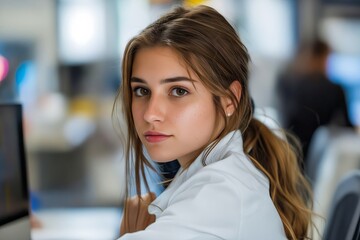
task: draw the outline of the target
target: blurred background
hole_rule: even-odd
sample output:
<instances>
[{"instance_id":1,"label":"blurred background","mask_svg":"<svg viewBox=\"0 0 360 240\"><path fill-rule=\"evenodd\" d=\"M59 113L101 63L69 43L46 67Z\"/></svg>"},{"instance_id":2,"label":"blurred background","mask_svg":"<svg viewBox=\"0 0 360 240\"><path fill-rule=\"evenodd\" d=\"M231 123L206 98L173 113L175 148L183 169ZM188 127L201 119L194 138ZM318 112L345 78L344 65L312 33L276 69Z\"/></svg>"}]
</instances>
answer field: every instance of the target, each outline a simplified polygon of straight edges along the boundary
<instances>
[{"instance_id":1,"label":"blurred background","mask_svg":"<svg viewBox=\"0 0 360 240\"><path fill-rule=\"evenodd\" d=\"M183 4L188 5L207 4L217 9L233 24L249 51L252 58L250 78L250 89L258 112L273 124L282 124L278 93L276 89L278 78L297 54L300 45L304 42L319 38L327 42L332 50L326 64L326 75L344 90L349 119L353 128L350 132L357 138L360 119L360 2L352 0L165 0L0 0L0 101L20 101L24 108L25 138L31 195L31 205L33 212L38 214L40 220L56 222L53 229L59 228L61 221L55 221L51 211L58 216L66 215L66 209L107 209L100 218L109 220L102 229L104 238L116 236L120 220L124 181L121 145L112 125L111 112L116 93L121 81L121 59L125 44L132 36L175 5ZM89 220L96 214L78 219L84 229L95 228ZM35 239L43 234L35 230ZM356 140L348 143L356 148ZM360 162L359 154L354 157ZM75 225L79 230L81 225Z\"/></svg>"}]
</instances>

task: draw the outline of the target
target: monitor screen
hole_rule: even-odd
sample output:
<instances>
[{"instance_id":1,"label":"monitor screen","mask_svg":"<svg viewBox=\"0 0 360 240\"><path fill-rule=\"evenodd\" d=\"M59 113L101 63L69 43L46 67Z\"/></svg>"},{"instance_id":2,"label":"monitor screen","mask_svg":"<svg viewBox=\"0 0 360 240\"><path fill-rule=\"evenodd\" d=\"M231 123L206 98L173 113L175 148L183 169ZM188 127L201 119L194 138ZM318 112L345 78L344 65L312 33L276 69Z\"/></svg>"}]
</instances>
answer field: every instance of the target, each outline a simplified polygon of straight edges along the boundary
<instances>
[{"instance_id":1,"label":"monitor screen","mask_svg":"<svg viewBox=\"0 0 360 240\"><path fill-rule=\"evenodd\" d=\"M28 192L26 163L23 138L22 117L22 108L20 104L0 104L0 239L2 235L2 228L16 221L29 215L29 196Z\"/></svg>"}]
</instances>

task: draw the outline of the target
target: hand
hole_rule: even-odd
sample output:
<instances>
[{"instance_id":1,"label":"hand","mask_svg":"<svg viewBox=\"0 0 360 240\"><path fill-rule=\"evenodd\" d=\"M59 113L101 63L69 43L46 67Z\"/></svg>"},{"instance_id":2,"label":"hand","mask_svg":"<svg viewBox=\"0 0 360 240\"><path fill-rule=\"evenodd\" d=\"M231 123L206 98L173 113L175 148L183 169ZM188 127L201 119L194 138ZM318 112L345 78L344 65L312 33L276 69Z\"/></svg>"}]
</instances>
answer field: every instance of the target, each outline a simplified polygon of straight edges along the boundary
<instances>
[{"instance_id":1,"label":"hand","mask_svg":"<svg viewBox=\"0 0 360 240\"><path fill-rule=\"evenodd\" d=\"M42 228L42 224L38 218L32 213L31 212L30 219L30 224L31 228Z\"/></svg>"},{"instance_id":2,"label":"hand","mask_svg":"<svg viewBox=\"0 0 360 240\"><path fill-rule=\"evenodd\" d=\"M138 231L143 230L149 225L155 221L155 215L149 214L148 209L149 204L156 198L155 194L151 192L141 196L142 197L135 196L127 200L125 204L126 204L128 213L127 216L124 216L121 223L120 232L121 237L124 233L129 233ZM127 225L126 223L127 220Z\"/></svg>"}]
</instances>

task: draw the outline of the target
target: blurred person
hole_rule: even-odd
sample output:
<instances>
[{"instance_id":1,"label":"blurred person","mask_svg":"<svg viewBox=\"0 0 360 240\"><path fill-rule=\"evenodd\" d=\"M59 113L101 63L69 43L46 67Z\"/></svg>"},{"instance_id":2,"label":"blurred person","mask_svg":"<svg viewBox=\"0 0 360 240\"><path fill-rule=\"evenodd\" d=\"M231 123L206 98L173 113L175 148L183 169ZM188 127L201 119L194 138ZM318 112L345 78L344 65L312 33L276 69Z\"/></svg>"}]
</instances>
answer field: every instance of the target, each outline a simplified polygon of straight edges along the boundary
<instances>
[{"instance_id":1,"label":"blurred person","mask_svg":"<svg viewBox=\"0 0 360 240\"><path fill-rule=\"evenodd\" d=\"M320 39L316 39L301 44L294 58L281 75L280 73L276 88L278 94L279 112L280 120L283 127L297 136L302 144L304 163L305 165L310 142L315 131L320 126L332 124L342 126L351 126L348 113L345 94L341 86L332 83L328 77L326 71L328 58L332 50L327 43Z\"/></svg>"},{"instance_id":2,"label":"blurred person","mask_svg":"<svg viewBox=\"0 0 360 240\"><path fill-rule=\"evenodd\" d=\"M126 135L127 187L128 198L125 202L124 211L121 227L121 240L142 239L171 240L182 239L308 239L312 213L308 204L310 188L299 167L295 147L290 145L285 139L279 137L253 116L253 110L248 88L248 64L250 60L247 49L242 43L233 27L213 7L199 6L192 8L177 7L147 27L139 34L129 41L125 50L122 65L122 82L114 107L114 117L120 116L119 110L125 114L125 120L128 127L123 129ZM181 167L164 192L157 196L146 187L147 194L142 194L142 182L147 183L145 169L152 166L152 161L163 163L169 162L176 158ZM136 195L131 197L133 189L136 189Z\"/></svg>"}]
</instances>

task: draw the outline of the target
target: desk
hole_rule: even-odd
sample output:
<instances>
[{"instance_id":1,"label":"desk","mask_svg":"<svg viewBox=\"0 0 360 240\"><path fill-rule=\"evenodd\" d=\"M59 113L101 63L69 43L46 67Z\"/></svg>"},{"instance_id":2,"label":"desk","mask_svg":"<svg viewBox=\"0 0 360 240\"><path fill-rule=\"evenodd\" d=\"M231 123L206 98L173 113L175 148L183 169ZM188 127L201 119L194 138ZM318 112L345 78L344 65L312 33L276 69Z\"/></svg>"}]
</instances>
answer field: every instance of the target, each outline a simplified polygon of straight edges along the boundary
<instances>
[{"instance_id":1,"label":"desk","mask_svg":"<svg viewBox=\"0 0 360 240\"><path fill-rule=\"evenodd\" d=\"M118 236L122 212L121 208L57 208L55 209L45 209L37 211L33 214L38 218L42 225L42 228L37 229L33 228L31 231L32 240L101 240L115 240Z\"/></svg>"}]
</instances>

